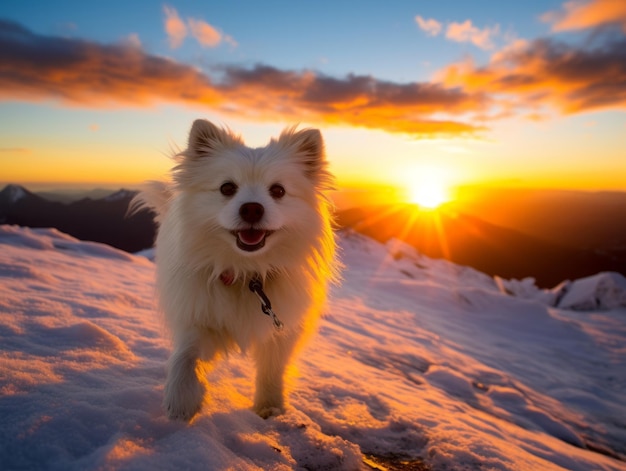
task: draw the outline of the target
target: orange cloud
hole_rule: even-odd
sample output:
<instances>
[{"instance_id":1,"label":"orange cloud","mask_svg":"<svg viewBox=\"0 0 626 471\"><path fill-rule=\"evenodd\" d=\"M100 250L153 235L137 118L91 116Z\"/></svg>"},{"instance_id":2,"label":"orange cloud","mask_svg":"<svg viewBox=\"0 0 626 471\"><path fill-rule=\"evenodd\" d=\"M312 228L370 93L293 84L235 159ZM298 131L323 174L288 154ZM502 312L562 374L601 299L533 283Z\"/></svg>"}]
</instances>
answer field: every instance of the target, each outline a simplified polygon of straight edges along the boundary
<instances>
[{"instance_id":1,"label":"orange cloud","mask_svg":"<svg viewBox=\"0 0 626 471\"><path fill-rule=\"evenodd\" d=\"M202 46L213 47L219 45L222 40L222 36L219 31L209 24L201 20L190 18L188 22L193 35Z\"/></svg>"},{"instance_id":2,"label":"orange cloud","mask_svg":"<svg viewBox=\"0 0 626 471\"><path fill-rule=\"evenodd\" d=\"M434 19L427 19L420 17L422 16L416 15L415 20L421 30L425 31L428 35L433 36L437 36L441 32L443 27L440 22Z\"/></svg>"},{"instance_id":3,"label":"orange cloud","mask_svg":"<svg viewBox=\"0 0 626 471\"><path fill-rule=\"evenodd\" d=\"M165 21L165 29L168 36L169 44L172 49L175 49L181 46L187 35L187 27L174 8L164 5Z\"/></svg>"},{"instance_id":4,"label":"orange cloud","mask_svg":"<svg viewBox=\"0 0 626 471\"><path fill-rule=\"evenodd\" d=\"M593 0L585 2L575 1L569 1L563 4L563 11L549 12L543 15L542 18L545 22L552 23L552 27L553 31L562 31L587 29L609 25L620 25L623 31L626 32L626 1L622 0Z\"/></svg>"},{"instance_id":5,"label":"orange cloud","mask_svg":"<svg viewBox=\"0 0 626 471\"><path fill-rule=\"evenodd\" d=\"M500 33L500 29L499 25L488 27L481 29L472 24L472 21L468 19L462 23L452 22L447 23L445 37L450 40L458 42L469 42L482 49L494 49L493 38ZM444 27L442 23L434 19L426 19L418 15L414 19L419 28L431 36L437 36L443 31Z\"/></svg>"},{"instance_id":6,"label":"orange cloud","mask_svg":"<svg viewBox=\"0 0 626 471\"><path fill-rule=\"evenodd\" d=\"M176 49L182 45L190 30L193 37L203 47L216 47L224 41L232 46L237 46L236 41L230 36L222 33L216 28L203 20L192 18L188 18L186 23L180 18L177 11L173 7L164 6L165 20L165 28L171 49Z\"/></svg>"},{"instance_id":7,"label":"orange cloud","mask_svg":"<svg viewBox=\"0 0 626 471\"><path fill-rule=\"evenodd\" d=\"M400 84L378 80L370 76L349 75L342 80L309 72L284 71L268 66L259 65L251 69L232 67L224 68L224 80L219 88L232 100L236 99L261 116L268 111L294 118L338 124L346 124L423 136L472 134L483 127L453 119L436 119L435 115L447 114L451 116L468 114L487 106L489 100L481 94L468 94L460 90L429 83L416 83Z\"/></svg>"},{"instance_id":8,"label":"orange cloud","mask_svg":"<svg viewBox=\"0 0 626 471\"><path fill-rule=\"evenodd\" d=\"M514 115L544 117L549 106L567 114L609 108L626 109L626 36L606 36L604 44L594 47L577 47L552 40L518 41L494 54L486 66L477 66L472 61L450 65L442 70L435 82L395 83L364 75L351 75L339 79L311 71L291 71L263 65L253 67L227 66L215 67L208 73L192 66L146 53L137 42L104 45L85 40L38 35L15 23L0 20L0 100L44 101L55 100L70 106L97 107L148 106L160 103L178 103L212 109L261 121L281 120L354 126L408 134L419 137L476 135L484 129L484 122ZM600 36L591 44L600 44Z\"/></svg>"},{"instance_id":9,"label":"orange cloud","mask_svg":"<svg viewBox=\"0 0 626 471\"><path fill-rule=\"evenodd\" d=\"M421 136L474 134L483 127L468 120L468 116L487 107L490 100L482 93L467 93L460 89L431 83L414 83L400 84L378 80L370 76L350 75L341 79L325 76L309 71L287 71L260 65L253 68L221 67L218 80L195 68L166 58L149 55L134 45L127 44L105 45L83 40L36 35L16 23L0 21L0 99L35 101L54 99L70 105L91 107L142 106L165 102L174 102L206 107L263 120L295 120L367 127Z\"/></svg>"},{"instance_id":10,"label":"orange cloud","mask_svg":"<svg viewBox=\"0 0 626 471\"><path fill-rule=\"evenodd\" d=\"M497 96L503 106L512 109L522 107L539 108L550 105L567 114L600 109L615 108L624 109L626 105L626 37L611 39L601 46L593 48L579 48L552 40L540 39L529 42L521 41L494 55L491 62L482 68L470 62L456 64L446 67L440 74L441 81L449 87L461 87L468 93L486 93L493 98Z\"/></svg>"},{"instance_id":11,"label":"orange cloud","mask_svg":"<svg viewBox=\"0 0 626 471\"><path fill-rule=\"evenodd\" d=\"M155 102L158 97L164 100L196 100L200 102L215 101L215 92L211 87L208 78L195 69L165 58L146 55L142 49L125 43L110 45L102 45L84 40L56 37L39 36L14 23L0 20L0 96L4 99L35 101L53 98L68 104L101 107L108 107L121 104L147 105Z\"/></svg>"},{"instance_id":12,"label":"orange cloud","mask_svg":"<svg viewBox=\"0 0 626 471\"><path fill-rule=\"evenodd\" d=\"M469 42L482 49L492 49L494 46L492 38L499 33L499 26L497 25L491 28L487 27L483 29L480 29L473 25L471 20L467 20L462 23L457 23L455 22L449 23L446 32L446 38L458 42Z\"/></svg>"},{"instance_id":13,"label":"orange cloud","mask_svg":"<svg viewBox=\"0 0 626 471\"><path fill-rule=\"evenodd\" d=\"M204 21L191 18L189 18L188 23L194 38L204 47L217 47L221 42L226 42L233 46L237 45L236 41L231 37L224 34L211 25Z\"/></svg>"}]
</instances>

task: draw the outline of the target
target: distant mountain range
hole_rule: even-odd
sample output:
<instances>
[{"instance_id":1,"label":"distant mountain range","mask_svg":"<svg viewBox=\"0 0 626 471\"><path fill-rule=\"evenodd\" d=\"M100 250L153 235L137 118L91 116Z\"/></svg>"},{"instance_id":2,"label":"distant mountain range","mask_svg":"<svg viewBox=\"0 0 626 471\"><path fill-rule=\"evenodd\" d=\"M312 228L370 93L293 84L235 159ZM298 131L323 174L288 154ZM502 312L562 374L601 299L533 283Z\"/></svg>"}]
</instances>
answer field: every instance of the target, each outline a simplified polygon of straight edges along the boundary
<instances>
[{"instance_id":1,"label":"distant mountain range","mask_svg":"<svg viewBox=\"0 0 626 471\"><path fill-rule=\"evenodd\" d=\"M414 205L394 205L350 209L339 213L338 222L341 227L348 227L382 242L395 238L405 241L423 254L433 258L444 258L461 265L470 266L489 275L519 279L530 276L535 278L539 286L549 288L567 279L575 279L605 271L616 271L626 274L626 252L620 250L599 252L594 250L573 247L567 243L567 233L563 234L563 243L559 244L488 223L478 218L458 213L450 209L443 208L437 211L420 211Z\"/></svg>"},{"instance_id":2,"label":"distant mountain range","mask_svg":"<svg viewBox=\"0 0 626 471\"><path fill-rule=\"evenodd\" d=\"M619 244L591 249L574 246L570 242L571 231L563 233L561 240L547 240L487 222L480 218L463 214L444 208L435 212L420 211L410 204L389 206L371 206L346 210L338 213L339 227L350 228L383 242L393 238L404 240L426 255L435 258L445 258L457 264L470 266L490 275L520 279L532 275L540 287L552 287L566 279L576 279L603 271L616 271L626 275L626 252ZM54 227L79 239L105 243L129 252L135 252L152 246L156 228L148 211L126 217L128 205L136 191L121 190L99 198L86 197L66 203L50 200L17 185L9 185L0 192L0 224L13 224L29 227ZM612 219L594 222L602 230L601 224L611 224Z\"/></svg>"},{"instance_id":3,"label":"distant mountain range","mask_svg":"<svg viewBox=\"0 0 626 471\"><path fill-rule=\"evenodd\" d=\"M128 190L120 190L99 199L85 198L69 203L52 201L37 195L18 185L7 185L0 193L0 224L12 224L29 227L52 227L82 240L101 242L129 252L135 252L152 246L156 228L149 212L143 212L127 217L126 215L129 202L136 193Z\"/></svg>"},{"instance_id":4,"label":"distant mountain range","mask_svg":"<svg viewBox=\"0 0 626 471\"><path fill-rule=\"evenodd\" d=\"M513 229L539 238L574 247L608 251L626 250L626 191L585 191L507 188L490 188L468 187L458 193L454 206L459 212L475 216L496 225Z\"/></svg>"},{"instance_id":5,"label":"distant mountain range","mask_svg":"<svg viewBox=\"0 0 626 471\"><path fill-rule=\"evenodd\" d=\"M48 191L36 191L35 194L49 201L65 203L72 203L86 198L95 199L101 199L106 197L118 190L100 188L86 190L82 189L54 190Z\"/></svg>"}]
</instances>

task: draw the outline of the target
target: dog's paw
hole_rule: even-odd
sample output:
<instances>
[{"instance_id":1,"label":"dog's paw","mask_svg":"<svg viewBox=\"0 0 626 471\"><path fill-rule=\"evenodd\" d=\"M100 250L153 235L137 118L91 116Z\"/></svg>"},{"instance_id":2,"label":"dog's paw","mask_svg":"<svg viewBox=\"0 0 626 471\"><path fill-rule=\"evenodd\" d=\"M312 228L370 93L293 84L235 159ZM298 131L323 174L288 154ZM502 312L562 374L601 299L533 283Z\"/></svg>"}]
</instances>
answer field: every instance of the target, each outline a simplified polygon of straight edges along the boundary
<instances>
[{"instance_id":1,"label":"dog's paw","mask_svg":"<svg viewBox=\"0 0 626 471\"><path fill-rule=\"evenodd\" d=\"M170 384L166 385L165 395L163 405L168 418L172 420L179 420L189 422L200 410L202 406L206 389L201 382L196 380L188 382L185 384Z\"/></svg>"},{"instance_id":2,"label":"dog's paw","mask_svg":"<svg viewBox=\"0 0 626 471\"><path fill-rule=\"evenodd\" d=\"M278 416L284 413L285 411L283 407L267 406L255 406L253 409L255 413L264 419L269 419L267 418Z\"/></svg>"},{"instance_id":3,"label":"dog's paw","mask_svg":"<svg viewBox=\"0 0 626 471\"><path fill-rule=\"evenodd\" d=\"M176 420L188 422L199 412L201 408L201 404L191 405L180 404L172 403L164 403L164 407L166 411L167 417L171 420Z\"/></svg>"}]
</instances>

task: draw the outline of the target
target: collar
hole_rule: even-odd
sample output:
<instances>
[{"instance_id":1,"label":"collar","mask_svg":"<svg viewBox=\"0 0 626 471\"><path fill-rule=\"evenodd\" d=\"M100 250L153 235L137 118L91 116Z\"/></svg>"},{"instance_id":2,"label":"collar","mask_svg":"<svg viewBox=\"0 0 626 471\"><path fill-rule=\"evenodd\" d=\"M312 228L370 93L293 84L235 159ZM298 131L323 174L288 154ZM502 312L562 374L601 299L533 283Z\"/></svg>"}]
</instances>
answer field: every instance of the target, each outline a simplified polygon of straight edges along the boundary
<instances>
[{"instance_id":1,"label":"collar","mask_svg":"<svg viewBox=\"0 0 626 471\"><path fill-rule=\"evenodd\" d=\"M251 279L248 285L249 289L258 297L261 302L261 309L264 314L271 317L273 322L274 327L277 331L281 331L283 329L284 325L277 315L272 309L271 302L269 298L263 289L263 284L260 276L256 275L251 278ZM226 270L220 274L220 279L225 286L231 286L235 281L235 276L233 270Z\"/></svg>"}]
</instances>

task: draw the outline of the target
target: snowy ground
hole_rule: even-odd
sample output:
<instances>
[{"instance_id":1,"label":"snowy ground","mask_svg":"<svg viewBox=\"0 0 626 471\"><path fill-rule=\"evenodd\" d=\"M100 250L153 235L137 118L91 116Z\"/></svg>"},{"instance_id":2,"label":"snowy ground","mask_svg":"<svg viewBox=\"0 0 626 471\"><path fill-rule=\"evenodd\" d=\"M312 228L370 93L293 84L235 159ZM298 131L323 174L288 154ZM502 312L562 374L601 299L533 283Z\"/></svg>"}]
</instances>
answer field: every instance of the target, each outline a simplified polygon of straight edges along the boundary
<instances>
[{"instance_id":1,"label":"snowy ground","mask_svg":"<svg viewBox=\"0 0 626 471\"><path fill-rule=\"evenodd\" d=\"M289 411L281 417L263 420L250 412L253 369L246 358L235 354L208 373L212 389L203 413L190 425L167 421L160 407L169 345L153 303L153 266L150 261L102 245L78 241L54 230L32 230L0 225L0 469L92 470L97 469L168 470L178 469L315 469L582 470L626 470L626 307L619 305L608 310L576 311L553 308L526 283L492 279L473 270L421 257L399 242L382 245L356 235L343 235L344 284L336 290L318 332L293 367ZM570 296L591 292L586 284L584 290L569 289Z\"/></svg>"}]
</instances>

